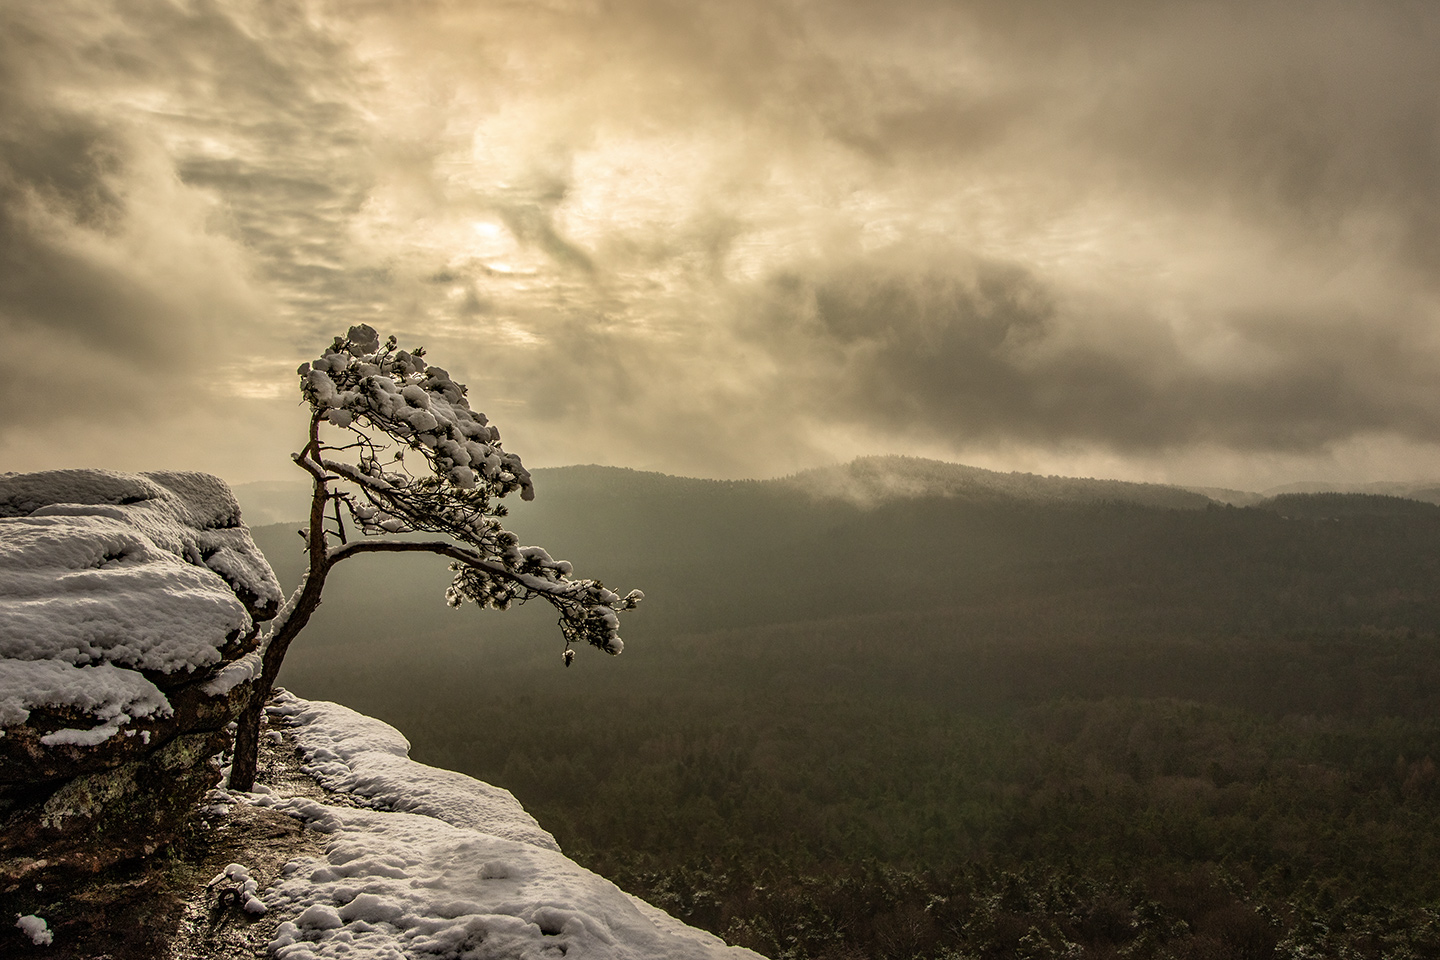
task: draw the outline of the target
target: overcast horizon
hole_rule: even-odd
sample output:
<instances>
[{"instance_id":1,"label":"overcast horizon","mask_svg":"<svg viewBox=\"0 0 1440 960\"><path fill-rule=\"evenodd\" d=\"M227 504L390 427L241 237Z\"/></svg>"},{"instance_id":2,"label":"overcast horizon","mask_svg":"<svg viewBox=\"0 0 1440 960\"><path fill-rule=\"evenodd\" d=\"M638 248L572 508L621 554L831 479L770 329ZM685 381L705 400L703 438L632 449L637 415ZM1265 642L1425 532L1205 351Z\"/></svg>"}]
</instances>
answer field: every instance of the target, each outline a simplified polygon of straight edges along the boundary
<instances>
[{"instance_id":1,"label":"overcast horizon","mask_svg":"<svg viewBox=\"0 0 1440 960\"><path fill-rule=\"evenodd\" d=\"M10 357L0 434L0 471L79 466L206 469L236 483L290 478L305 426L293 371L353 323L367 322L451 371L529 466L602 463L690 476L767 478L872 454L918 455L1000 470L1261 489L1294 481L1440 480L1440 5L1409 0L1167 3L969 0L417 2L314 0L23 0L0 7L0 335Z\"/></svg>"}]
</instances>

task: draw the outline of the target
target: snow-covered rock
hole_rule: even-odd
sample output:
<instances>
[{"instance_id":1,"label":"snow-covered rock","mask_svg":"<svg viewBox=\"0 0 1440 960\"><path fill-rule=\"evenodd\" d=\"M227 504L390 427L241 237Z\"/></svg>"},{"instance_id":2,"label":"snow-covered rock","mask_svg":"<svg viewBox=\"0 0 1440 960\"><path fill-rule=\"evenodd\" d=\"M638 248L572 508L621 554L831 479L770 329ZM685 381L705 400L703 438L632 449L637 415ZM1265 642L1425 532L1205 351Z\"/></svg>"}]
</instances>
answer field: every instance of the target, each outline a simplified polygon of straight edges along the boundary
<instances>
[{"instance_id":1,"label":"snow-covered rock","mask_svg":"<svg viewBox=\"0 0 1440 960\"><path fill-rule=\"evenodd\" d=\"M274 616L282 597L275 576L241 521L239 506L224 481L199 473L162 472L133 475L101 470L64 470L27 474L0 474L0 886L45 865L67 861L86 870L163 842L169 825L191 797L209 787L205 760L224 745L223 728L235 717L248 686L209 687L213 677L256 647L259 624ZM109 830L115 842L87 843L86 838Z\"/></svg>"},{"instance_id":2,"label":"snow-covered rock","mask_svg":"<svg viewBox=\"0 0 1440 960\"><path fill-rule=\"evenodd\" d=\"M278 582L241 521L239 508L224 481L199 473L122 474L98 470L70 470L0 476L0 657L25 661L47 660L77 666L107 663L181 681L230 657L226 655L253 635L255 622L273 615L281 599Z\"/></svg>"},{"instance_id":3,"label":"snow-covered rock","mask_svg":"<svg viewBox=\"0 0 1440 960\"><path fill-rule=\"evenodd\" d=\"M757 960L757 955L680 922L569 860L510 793L465 776L410 761L406 739L388 725L335 704L304 701L282 693L271 710L271 722L284 726L297 743L309 773L350 803L325 803L312 798L261 792L249 800L290 813L327 836L325 857L291 860L280 883L258 893L271 917L281 919L269 950L280 960L404 958L522 960L563 957L573 960Z\"/></svg>"}]
</instances>

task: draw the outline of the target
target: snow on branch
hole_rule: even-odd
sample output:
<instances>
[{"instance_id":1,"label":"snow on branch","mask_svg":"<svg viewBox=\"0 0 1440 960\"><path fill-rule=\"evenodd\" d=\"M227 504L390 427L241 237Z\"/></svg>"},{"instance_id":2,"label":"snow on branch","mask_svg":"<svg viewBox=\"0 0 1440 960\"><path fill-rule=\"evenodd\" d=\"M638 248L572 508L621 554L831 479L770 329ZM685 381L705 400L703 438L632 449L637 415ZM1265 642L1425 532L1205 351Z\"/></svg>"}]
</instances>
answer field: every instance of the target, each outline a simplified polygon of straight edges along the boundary
<instances>
[{"instance_id":1,"label":"snow on branch","mask_svg":"<svg viewBox=\"0 0 1440 960\"><path fill-rule=\"evenodd\" d=\"M424 363L424 349L399 350L394 336L383 342L369 325L359 325L334 342L320 358L299 367L302 393L312 410L311 442L295 460L315 477L326 529L324 539L310 544L325 549L327 567L357 553L426 551L451 557L455 576L445 595L451 606L469 600L498 610L539 597L557 609L569 664L572 643L586 642L614 655L621 651L618 613L634 608L644 596L638 590L621 597L596 580L570 579L571 565L534 546L525 546L500 523L507 511L498 501L518 491L524 501L534 498L531 477L518 456L503 450L498 430L469 406L466 387L452 380L444 369ZM420 532L441 535L440 541L348 540L346 519L367 538Z\"/></svg>"}]
</instances>

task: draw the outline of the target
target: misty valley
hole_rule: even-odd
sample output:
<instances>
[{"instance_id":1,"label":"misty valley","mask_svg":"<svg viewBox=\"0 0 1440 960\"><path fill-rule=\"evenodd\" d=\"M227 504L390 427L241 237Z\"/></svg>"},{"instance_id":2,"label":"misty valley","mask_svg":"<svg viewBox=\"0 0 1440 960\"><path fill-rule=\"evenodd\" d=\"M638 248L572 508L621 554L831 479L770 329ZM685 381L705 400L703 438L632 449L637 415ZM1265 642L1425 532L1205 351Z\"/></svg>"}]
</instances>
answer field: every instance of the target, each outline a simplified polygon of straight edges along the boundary
<instances>
[{"instance_id":1,"label":"misty valley","mask_svg":"<svg viewBox=\"0 0 1440 960\"><path fill-rule=\"evenodd\" d=\"M280 682L302 697L335 700L400 728L419 761L464 772L511 790L572 858L681 919L773 958L1176 957L1440 956L1440 770L1440 507L1417 499L1361 494L1285 494L1234 507L1179 488L993 474L920 460L874 460L781 481L700 481L597 466L534 471L541 497L513 508L510 529L622 589L643 588L648 599L626 622L626 653L616 660L585 649L567 670L551 612L534 606L501 615L445 606L446 560L429 556L360 557L333 576L318 614L287 658ZM270 484L245 505L255 538L288 588L304 562L295 522L259 525L256 516L289 515L288 489Z\"/></svg>"}]
</instances>

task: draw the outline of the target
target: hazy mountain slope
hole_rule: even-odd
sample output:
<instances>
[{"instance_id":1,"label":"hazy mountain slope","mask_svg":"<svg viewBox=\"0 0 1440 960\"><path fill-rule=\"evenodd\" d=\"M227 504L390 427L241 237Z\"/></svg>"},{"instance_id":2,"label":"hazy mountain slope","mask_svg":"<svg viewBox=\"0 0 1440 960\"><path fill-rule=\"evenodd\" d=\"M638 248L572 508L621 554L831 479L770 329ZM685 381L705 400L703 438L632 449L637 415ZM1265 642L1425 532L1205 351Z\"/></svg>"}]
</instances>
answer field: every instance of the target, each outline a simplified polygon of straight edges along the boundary
<instances>
[{"instance_id":1,"label":"hazy mountain slope","mask_svg":"<svg viewBox=\"0 0 1440 960\"><path fill-rule=\"evenodd\" d=\"M609 468L581 467L541 472L537 501L519 506L509 522L525 542L539 543L618 589L644 588L647 602L625 627L636 653L678 634L941 609L996 602L1058 604L1083 596L1112 623L1140 622L1205 634L1248 629L1429 626L1437 621L1433 595L1440 509L1414 501L1348 495L1284 498L1257 509L1160 510L1131 504L913 497L866 508L849 501L816 498L792 485L685 480ZM501 649L558 651L558 633L541 612L498 613L448 609L440 601L448 576L443 559L426 557L360 557L339 567L327 589L326 602L297 650L336 643L443 640L447 647L485 637ZM303 559L293 525L256 528L254 534L284 582L297 580Z\"/></svg>"},{"instance_id":2,"label":"hazy mountain slope","mask_svg":"<svg viewBox=\"0 0 1440 960\"><path fill-rule=\"evenodd\" d=\"M777 504L792 503L797 491L814 499L843 501L868 508L895 501L937 497L983 502L1081 503L1114 502L1177 509L1201 509L1213 500L1191 488L1103 479L1044 476L1017 472L1003 473L954 463L902 456L873 456L772 480L718 481L679 477L630 469L589 465L539 469L532 471L542 500L557 500L579 491L592 498L646 499L662 509L664 504L702 502L722 511L736 491L763 492ZM308 483L299 481L238 484L235 489L251 526L302 520L308 513Z\"/></svg>"},{"instance_id":3,"label":"hazy mountain slope","mask_svg":"<svg viewBox=\"0 0 1440 960\"><path fill-rule=\"evenodd\" d=\"M1240 507L1250 506L1267 499L1264 494L1221 487L1193 486L1188 486L1183 488L1203 496L1222 504Z\"/></svg>"},{"instance_id":4,"label":"hazy mountain slope","mask_svg":"<svg viewBox=\"0 0 1440 960\"><path fill-rule=\"evenodd\" d=\"M452 658L516 685L536 668L561 689L601 684L668 684L688 661L664 656L683 635L707 635L721 648L770 625L864 623L889 649L864 671L904 688L907 672L946 677L966 668L966 648L938 641L917 656L925 622L944 622L953 610L1021 609L1036 620L1033 633L1060 641L1087 636L1189 636L1196 639L1280 630L1437 629L1440 610L1433 587L1440 569L1440 510L1415 501L1333 495L1281 499L1263 508L1174 511L1120 504L980 502L944 497L903 499L867 509L846 501L823 501L784 485L686 481L606 468L573 468L544 472L540 496L509 519L526 543L539 543L619 589L644 588L646 603L625 624L629 652L617 662L586 652L562 680L549 676L564 644L551 616L537 606L504 614L446 607L441 597L450 576L441 557L359 557L336 569L316 617L290 654L282 680L307 694L347 700L333 680L333 647L370 650L345 669L352 677L388 661L420 688ZM299 580L303 558L293 524L253 530L283 582ZM710 678L729 669L721 658Z\"/></svg>"},{"instance_id":5,"label":"hazy mountain slope","mask_svg":"<svg viewBox=\"0 0 1440 960\"><path fill-rule=\"evenodd\" d=\"M1035 595L1080 589L1125 594L1114 603L1117 616L1143 603L1194 624L1323 623L1335 612L1338 597L1353 595L1347 577L1369 589L1387 579L1398 598L1424 591L1429 559L1423 544L1436 510L1416 501L1355 495L1282 496L1250 510L1164 509L1123 500L1121 494L1192 507L1205 498L1164 487L994 474L936 462L878 458L804 478L779 481L706 481L594 466L536 470L537 499L513 504L507 523L527 543L537 543L618 589L642 588L649 599L627 626L627 639L743 626L928 609L987 599L997 591ZM363 557L343 564L332 579L325 611L310 632L311 644L348 631L327 626L334 621L384 625L402 605L410 633L446 635L552 635L544 625L532 634L527 621L438 606L448 576L443 559L420 557ZM254 531L284 580L297 578L304 558L293 523ZM1288 527L1286 517L1327 517L1342 513L1355 521L1341 530ZM856 476L867 494L834 496L816 491ZM1371 614L1339 613L1344 624ZM1407 532L1402 516L1421 525ZM871 496L883 486L890 500Z\"/></svg>"}]
</instances>

